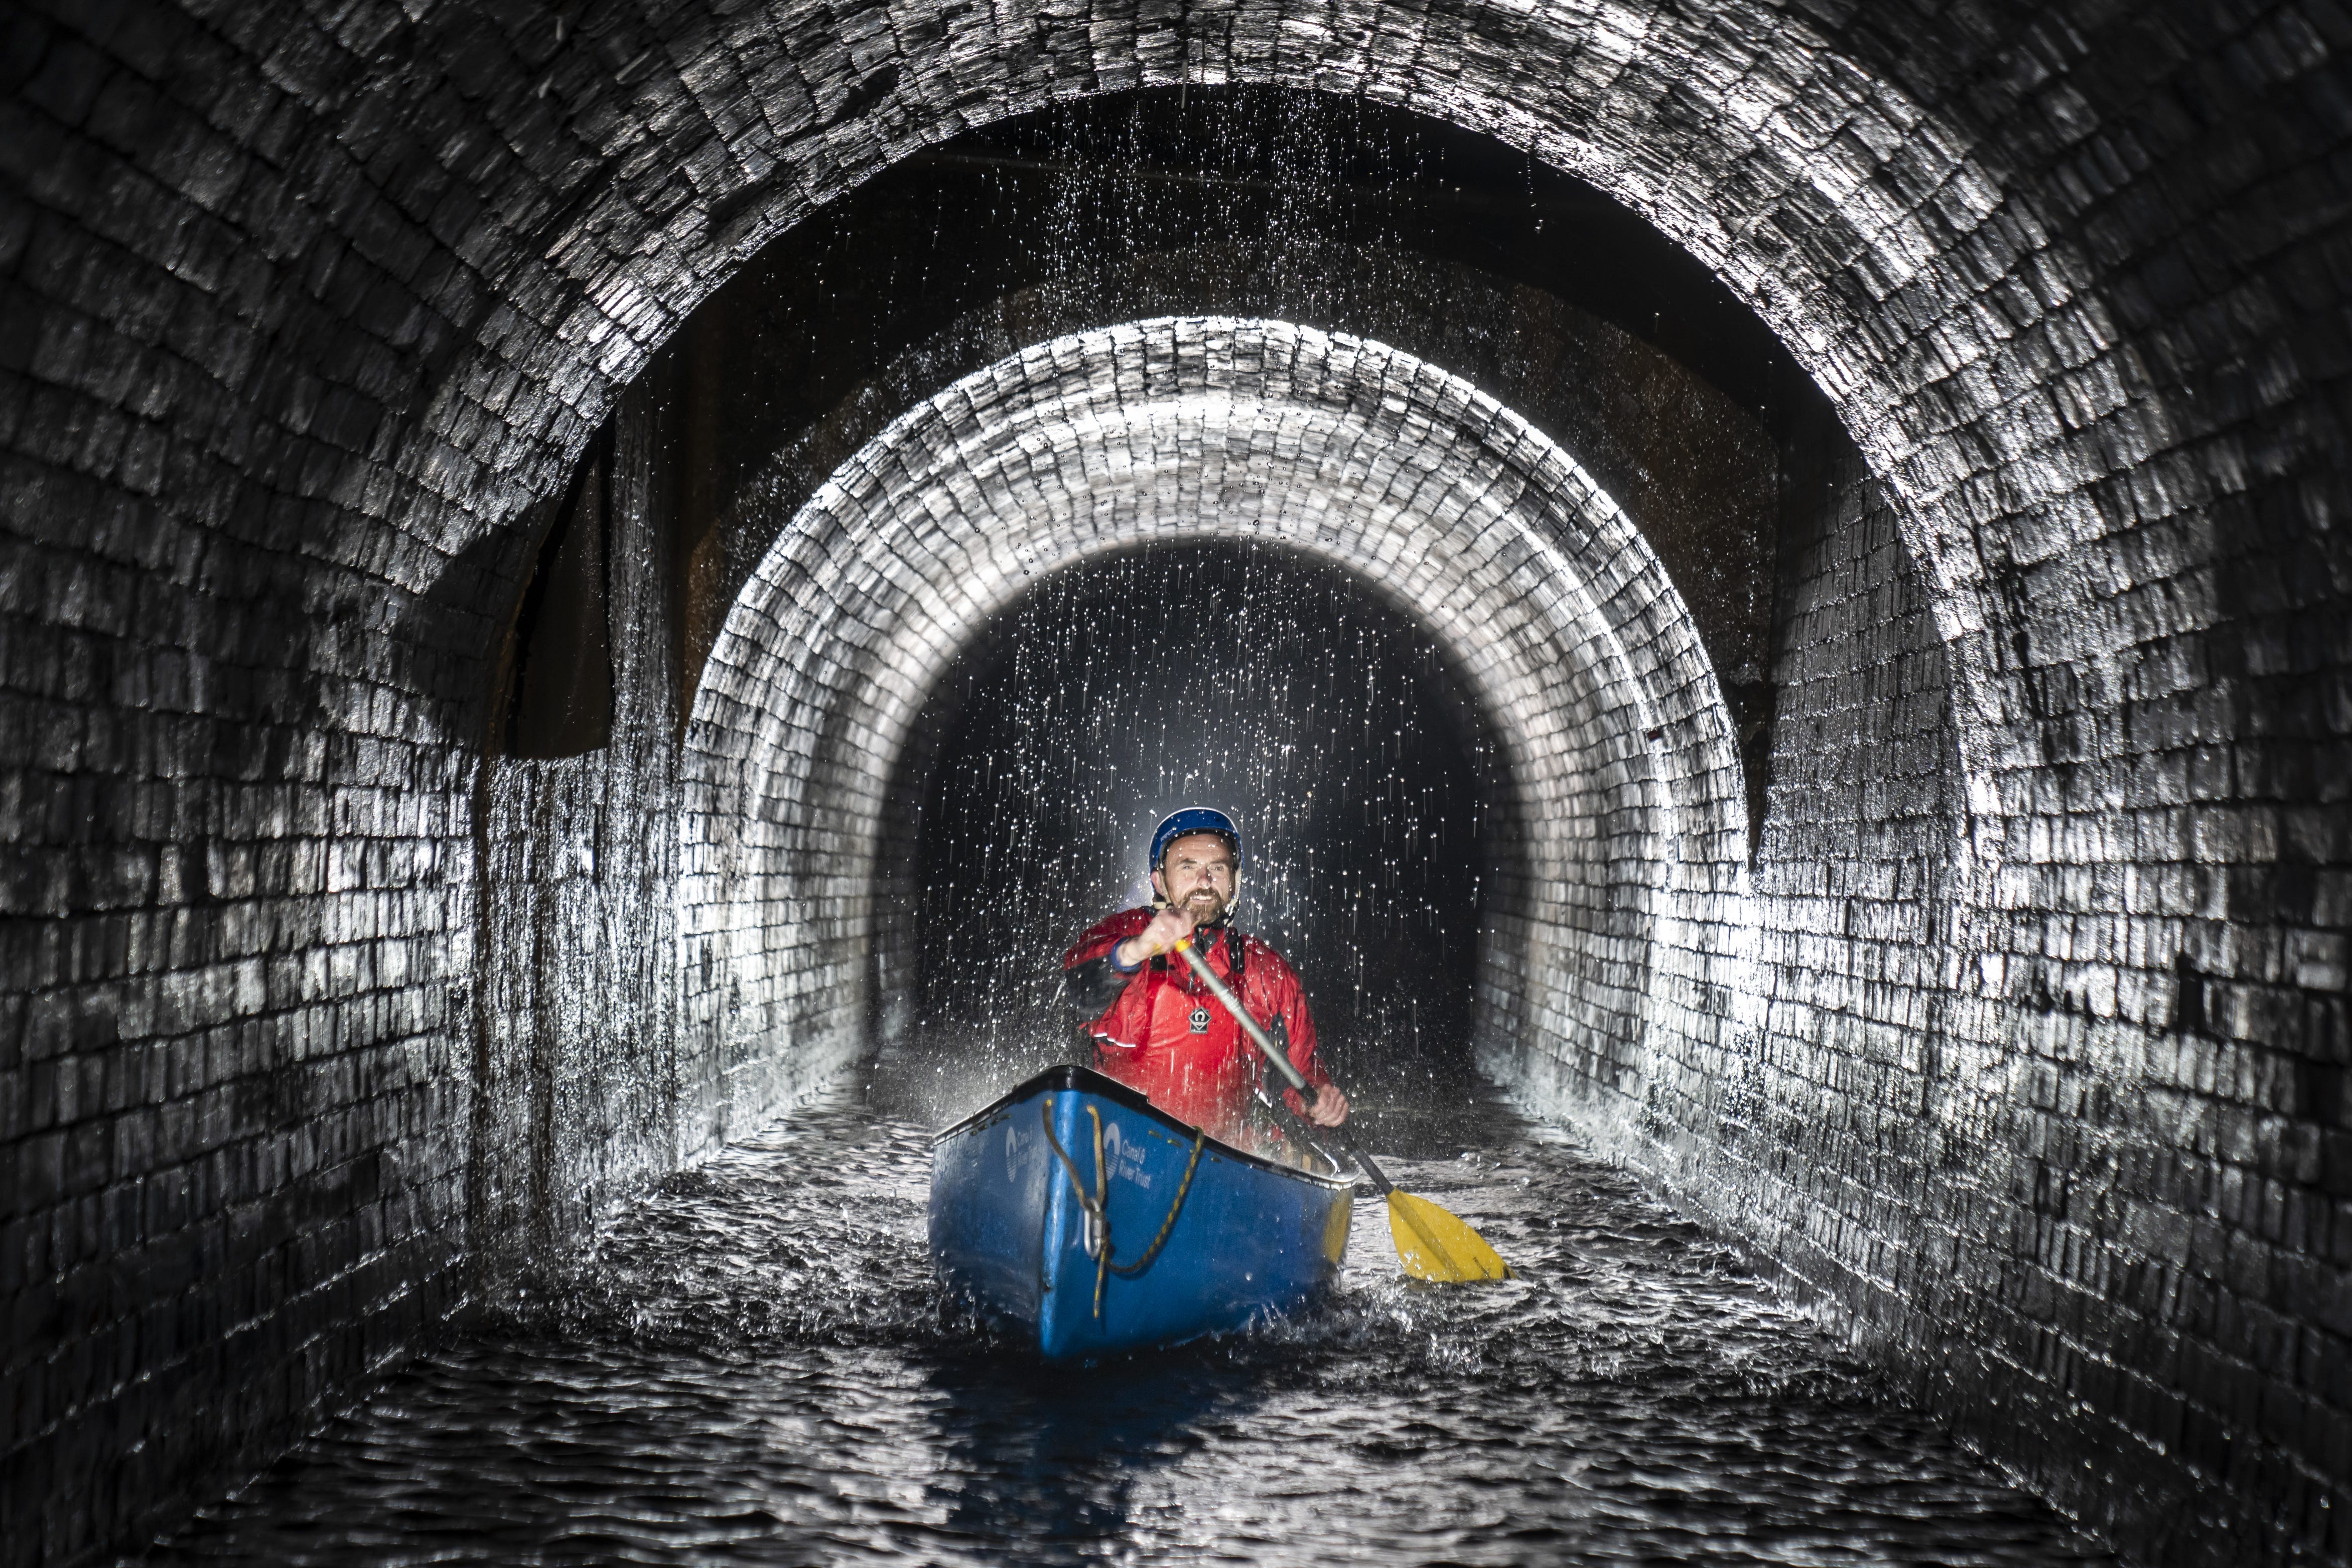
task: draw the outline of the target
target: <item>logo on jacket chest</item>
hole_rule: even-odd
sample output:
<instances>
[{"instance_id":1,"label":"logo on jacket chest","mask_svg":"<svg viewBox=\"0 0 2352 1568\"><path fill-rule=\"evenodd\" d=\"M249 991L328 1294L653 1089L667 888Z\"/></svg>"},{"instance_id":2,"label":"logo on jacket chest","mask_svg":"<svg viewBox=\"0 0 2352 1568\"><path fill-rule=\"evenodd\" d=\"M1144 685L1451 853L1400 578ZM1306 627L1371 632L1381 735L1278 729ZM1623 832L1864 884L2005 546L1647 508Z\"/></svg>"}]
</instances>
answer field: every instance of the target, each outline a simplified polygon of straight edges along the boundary
<instances>
[{"instance_id":1,"label":"logo on jacket chest","mask_svg":"<svg viewBox=\"0 0 2352 1568\"><path fill-rule=\"evenodd\" d=\"M1196 1006L1190 1013L1188 1019L1190 1032L1195 1035L1205 1035L1208 1031L1212 1016L1206 1006Z\"/></svg>"}]
</instances>

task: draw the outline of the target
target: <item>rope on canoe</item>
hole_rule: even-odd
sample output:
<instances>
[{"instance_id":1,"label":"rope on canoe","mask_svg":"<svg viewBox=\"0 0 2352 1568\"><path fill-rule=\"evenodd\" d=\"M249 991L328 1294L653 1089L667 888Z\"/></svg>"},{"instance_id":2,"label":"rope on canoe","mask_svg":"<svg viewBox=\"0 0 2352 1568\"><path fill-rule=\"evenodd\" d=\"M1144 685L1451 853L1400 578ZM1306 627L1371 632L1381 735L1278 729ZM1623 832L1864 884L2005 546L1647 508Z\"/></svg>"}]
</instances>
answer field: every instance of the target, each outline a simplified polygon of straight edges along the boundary
<instances>
[{"instance_id":1,"label":"rope on canoe","mask_svg":"<svg viewBox=\"0 0 2352 1568\"><path fill-rule=\"evenodd\" d=\"M1139 1261L1129 1264L1115 1264L1107 1209L1108 1176L1102 1119L1095 1104L1085 1106L1093 1123L1093 1142L1097 1174L1096 1191L1089 1195L1076 1165L1059 1142L1052 1124L1052 1099L1049 1093L1040 1104L1046 1140L1066 1172L1085 1215L1085 1243L1087 1255L1098 1261L1092 1315L1099 1322L1108 1273L1115 1272L1125 1278L1133 1278L1147 1270L1164 1247L1185 1200L1205 1144L1205 1130L1197 1133L1183 1176L1156 1237Z\"/></svg>"},{"instance_id":2,"label":"rope on canoe","mask_svg":"<svg viewBox=\"0 0 2352 1568\"><path fill-rule=\"evenodd\" d=\"M1129 1279L1147 1270L1166 1243L1186 1197L1205 1144L1205 1131L1198 1131L1185 1172L1168 1212L1154 1239L1139 1261L1130 1265L1110 1264L1111 1270ZM1099 1119L1097 1115L1097 1137L1099 1141ZM1089 1113L1095 1113L1095 1108L1089 1105Z\"/></svg>"}]
</instances>

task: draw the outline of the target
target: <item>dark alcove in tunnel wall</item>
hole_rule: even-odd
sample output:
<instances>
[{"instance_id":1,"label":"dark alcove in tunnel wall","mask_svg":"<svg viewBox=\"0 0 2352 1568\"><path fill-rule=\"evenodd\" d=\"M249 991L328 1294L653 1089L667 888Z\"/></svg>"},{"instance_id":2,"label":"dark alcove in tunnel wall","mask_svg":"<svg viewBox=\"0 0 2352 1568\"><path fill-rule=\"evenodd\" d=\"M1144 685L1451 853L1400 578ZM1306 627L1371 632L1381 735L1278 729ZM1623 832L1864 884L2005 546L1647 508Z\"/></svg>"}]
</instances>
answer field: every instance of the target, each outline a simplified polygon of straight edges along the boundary
<instances>
[{"instance_id":1,"label":"dark alcove in tunnel wall","mask_svg":"<svg viewBox=\"0 0 2352 1568\"><path fill-rule=\"evenodd\" d=\"M1393 1095L1457 1082L1467 1065L1483 877L1506 841L1490 828L1507 808L1498 746L1436 641L1340 569L1268 544L1150 546L1066 569L993 617L926 703L898 771L877 880L903 903L886 911L876 947L914 966L914 1012L891 1054L893 1071L952 1082L962 1103L978 1103L974 1077L1000 1085L1049 1061L1087 1059L1083 1021L1058 996L1060 953L1102 915L1149 901L1143 854L1152 823L1178 806L1210 802L1234 814L1247 841L1235 925L1271 942L1300 973L1327 1061L1351 1089Z\"/></svg>"},{"instance_id":2,"label":"dark alcove in tunnel wall","mask_svg":"<svg viewBox=\"0 0 2352 1568\"><path fill-rule=\"evenodd\" d=\"M509 757L551 758L574 756L604 747L611 737L614 695L612 638L614 456L610 424L594 438L578 476L556 507L528 585L523 591L499 668L507 689L490 695L505 711L492 720L502 730L502 750Z\"/></svg>"}]
</instances>

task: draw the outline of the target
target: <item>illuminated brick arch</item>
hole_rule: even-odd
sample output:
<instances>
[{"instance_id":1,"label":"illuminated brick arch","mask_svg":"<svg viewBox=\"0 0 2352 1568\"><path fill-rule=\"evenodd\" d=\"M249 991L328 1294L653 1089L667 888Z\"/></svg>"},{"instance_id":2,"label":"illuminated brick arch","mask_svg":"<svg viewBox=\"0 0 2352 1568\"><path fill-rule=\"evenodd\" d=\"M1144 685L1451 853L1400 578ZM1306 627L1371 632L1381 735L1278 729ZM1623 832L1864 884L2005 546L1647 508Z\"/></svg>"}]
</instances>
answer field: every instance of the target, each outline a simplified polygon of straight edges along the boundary
<instances>
[{"instance_id":1,"label":"illuminated brick arch","mask_svg":"<svg viewBox=\"0 0 2352 1568\"><path fill-rule=\"evenodd\" d=\"M825 483L781 537L735 605L712 656L689 727L684 935L689 1015L734 1038L724 1058L779 1080L744 1096L754 1106L835 1069L863 1049L877 852L888 782L925 696L992 613L1045 574L1154 539L1259 538L1337 562L1417 617L1454 655L1504 740L1515 851L1488 904L1478 1031L1491 1056L1575 1064L1576 1076L1637 1102L1655 1030L1713 1037L1722 1019L1692 1009L1693 996L1727 983L1727 902L1746 863L1744 796L1725 701L1688 612L1643 538L1570 456L1490 397L1395 349L1280 322L1209 319L1151 320L1043 343L959 382L898 420Z\"/></svg>"}]
</instances>

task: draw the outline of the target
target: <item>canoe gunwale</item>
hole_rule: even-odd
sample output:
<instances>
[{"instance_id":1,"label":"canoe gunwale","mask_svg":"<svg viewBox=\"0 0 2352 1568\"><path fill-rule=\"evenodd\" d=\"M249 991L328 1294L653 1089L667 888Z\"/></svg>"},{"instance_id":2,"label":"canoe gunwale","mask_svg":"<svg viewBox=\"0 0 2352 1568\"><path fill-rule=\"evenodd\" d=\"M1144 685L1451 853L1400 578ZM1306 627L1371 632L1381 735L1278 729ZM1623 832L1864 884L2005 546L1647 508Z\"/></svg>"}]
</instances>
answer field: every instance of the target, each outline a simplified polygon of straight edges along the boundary
<instances>
[{"instance_id":1,"label":"canoe gunwale","mask_svg":"<svg viewBox=\"0 0 2352 1568\"><path fill-rule=\"evenodd\" d=\"M1153 1119L1187 1145L1201 1134L1200 1129L1183 1122L1151 1103L1145 1095L1090 1068L1065 1063L1031 1077L991 1103L933 1135L932 1148L1002 1116L1015 1105L1045 1092L1084 1092L1111 1101L1134 1113ZM1352 1191L1358 1183L1353 1174L1324 1175L1275 1161L1208 1136L1203 1153L1331 1191Z\"/></svg>"}]
</instances>

